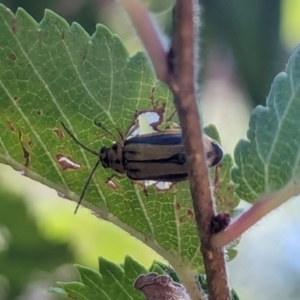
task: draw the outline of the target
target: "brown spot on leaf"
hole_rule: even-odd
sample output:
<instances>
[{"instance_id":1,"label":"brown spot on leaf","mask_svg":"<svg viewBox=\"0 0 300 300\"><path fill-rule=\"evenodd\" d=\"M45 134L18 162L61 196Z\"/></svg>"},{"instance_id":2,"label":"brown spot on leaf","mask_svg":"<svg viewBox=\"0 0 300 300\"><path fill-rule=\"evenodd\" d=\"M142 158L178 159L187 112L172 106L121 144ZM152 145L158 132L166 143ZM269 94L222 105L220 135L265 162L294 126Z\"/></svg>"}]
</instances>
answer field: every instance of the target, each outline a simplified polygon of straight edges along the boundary
<instances>
[{"instance_id":1,"label":"brown spot on leaf","mask_svg":"<svg viewBox=\"0 0 300 300\"><path fill-rule=\"evenodd\" d=\"M24 166L28 168L29 167L30 159L30 155L29 153L24 146L23 141L23 136L21 131L19 129L19 140L21 144L23 153L24 160L25 158Z\"/></svg>"},{"instance_id":2,"label":"brown spot on leaf","mask_svg":"<svg viewBox=\"0 0 300 300\"><path fill-rule=\"evenodd\" d=\"M166 122L168 122L172 121L173 118L177 111L176 108L174 108L170 115L166 120Z\"/></svg>"},{"instance_id":3,"label":"brown spot on leaf","mask_svg":"<svg viewBox=\"0 0 300 300\"><path fill-rule=\"evenodd\" d=\"M176 210L180 210L181 207L179 203L177 201L175 204L175 208Z\"/></svg>"},{"instance_id":4,"label":"brown spot on leaf","mask_svg":"<svg viewBox=\"0 0 300 300\"><path fill-rule=\"evenodd\" d=\"M78 169L82 166L81 165L75 162L68 156L63 155L61 154L57 154L56 157L57 160L63 172L64 171L68 169Z\"/></svg>"},{"instance_id":5,"label":"brown spot on leaf","mask_svg":"<svg viewBox=\"0 0 300 300\"><path fill-rule=\"evenodd\" d=\"M61 37L64 41L65 37L65 32L63 30L61 33Z\"/></svg>"},{"instance_id":6,"label":"brown spot on leaf","mask_svg":"<svg viewBox=\"0 0 300 300\"><path fill-rule=\"evenodd\" d=\"M28 144L30 147L31 148L35 147L34 146L34 143L30 140L28 143Z\"/></svg>"},{"instance_id":7,"label":"brown spot on leaf","mask_svg":"<svg viewBox=\"0 0 300 300\"><path fill-rule=\"evenodd\" d=\"M9 130L15 132L15 127L14 129L13 123L7 120L7 123Z\"/></svg>"},{"instance_id":8,"label":"brown spot on leaf","mask_svg":"<svg viewBox=\"0 0 300 300\"><path fill-rule=\"evenodd\" d=\"M155 86L152 86L151 89L150 94L151 92L152 97L153 96L156 89Z\"/></svg>"},{"instance_id":9,"label":"brown spot on leaf","mask_svg":"<svg viewBox=\"0 0 300 300\"><path fill-rule=\"evenodd\" d=\"M151 89L150 93L150 97L151 103L153 107L153 109L158 109L159 107L159 100L157 99L155 99L155 94L156 88L153 86ZM161 104L161 108L165 108L166 107L166 103L165 102Z\"/></svg>"},{"instance_id":10,"label":"brown spot on leaf","mask_svg":"<svg viewBox=\"0 0 300 300\"><path fill-rule=\"evenodd\" d=\"M40 28L38 28L37 31L37 38L39 46L42 47L44 46L43 39L42 29ZM27 54L28 50L28 48L26 51Z\"/></svg>"},{"instance_id":11,"label":"brown spot on leaf","mask_svg":"<svg viewBox=\"0 0 300 300\"><path fill-rule=\"evenodd\" d=\"M233 190L233 186L227 186L226 191L228 192L232 192Z\"/></svg>"},{"instance_id":12,"label":"brown spot on leaf","mask_svg":"<svg viewBox=\"0 0 300 300\"><path fill-rule=\"evenodd\" d=\"M85 61L87 57L87 50L85 50L82 55L83 62L84 61Z\"/></svg>"},{"instance_id":13,"label":"brown spot on leaf","mask_svg":"<svg viewBox=\"0 0 300 300\"><path fill-rule=\"evenodd\" d=\"M155 101L155 96L154 94L156 90L157 89L153 86L151 89L150 93L150 97L151 103L154 109L155 108L157 107L157 101Z\"/></svg>"},{"instance_id":14,"label":"brown spot on leaf","mask_svg":"<svg viewBox=\"0 0 300 300\"><path fill-rule=\"evenodd\" d=\"M16 55L12 53L12 54L9 55L10 60L14 60L12 61L16 60Z\"/></svg>"},{"instance_id":15,"label":"brown spot on leaf","mask_svg":"<svg viewBox=\"0 0 300 300\"><path fill-rule=\"evenodd\" d=\"M16 19L13 19L11 23L11 29L14 35L15 33L16 35Z\"/></svg>"},{"instance_id":16,"label":"brown spot on leaf","mask_svg":"<svg viewBox=\"0 0 300 300\"><path fill-rule=\"evenodd\" d=\"M64 135L62 131L57 128L56 129L55 127L54 132L57 136L59 139L65 138L64 137Z\"/></svg>"},{"instance_id":17,"label":"brown spot on leaf","mask_svg":"<svg viewBox=\"0 0 300 300\"><path fill-rule=\"evenodd\" d=\"M23 145L22 148L24 156L25 161L24 166L28 168L29 167L30 157L29 153L25 148Z\"/></svg>"},{"instance_id":18,"label":"brown spot on leaf","mask_svg":"<svg viewBox=\"0 0 300 300\"><path fill-rule=\"evenodd\" d=\"M42 109L41 111L40 109L36 111L37 115L40 115L38 116L42 115Z\"/></svg>"},{"instance_id":19,"label":"brown spot on leaf","mask_svg":"<svg viewBox=\"0 0 300 300\"><path fill-rule=\"evenodd\" d=\"M187 212L187 216L192 219L194 218L194 212L190 209L188 209Z\"/></svg>"},{"instance_id":20,"label":"brown spot on leaf","mask_svg":"<svg viewBox=\"0 0 300 300\"><path fill-rule=\"evenodd\" d=\"M14 98L13 96L14 101L18 101L19 99L19 97L15 95Z\"/></svg>"}]
</instances>

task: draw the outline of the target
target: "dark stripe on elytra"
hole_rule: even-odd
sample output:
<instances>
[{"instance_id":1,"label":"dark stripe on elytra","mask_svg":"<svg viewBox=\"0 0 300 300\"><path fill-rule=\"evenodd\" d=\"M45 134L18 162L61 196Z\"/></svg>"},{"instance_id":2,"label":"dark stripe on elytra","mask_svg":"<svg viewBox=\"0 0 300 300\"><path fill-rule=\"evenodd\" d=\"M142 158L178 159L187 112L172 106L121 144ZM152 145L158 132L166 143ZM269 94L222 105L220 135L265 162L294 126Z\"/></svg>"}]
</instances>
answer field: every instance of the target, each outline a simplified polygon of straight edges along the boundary
<instances>
[{"instance_id":1,"label":"dark stripe on elytra","mask_svg":"<svg viewBox=\"0 0 300 300\"><path fill-rule=\"evenodd\" d=\"M164 164L168 163L172 163L180 165L184 165L186 162L186 158L184 153L179 153L181 154L176 154L173 156L169 158L160 159L144 160L125 160L125 164L132 163L137 163L146 164L157 163ZM181 155L180 156L180 157L177 156Z\"/></svg>"},{"instance_id":2,"label":"dark stripe on elytra","mask_svg":"<svg viewBox=\"0 0 300 300\"><path fill-rule=\"evenodd\" d=\"M184 180L186 180L188 176L188 173L174 174L161 175L157 176L150 177L144 176L140 176L140 174L136 177L132 177L128 172L127 175L131 180L150 180L157 181L170 182L174 182ZM139 173L140 171L140 169L130 169L130 172L135 173Z\"/></svg>"},{"instance_id":3,"label":"dark stripe on elytra","mask_svg":"<svg viewBox=\"0 0 300 300\"><path fill-rule=\"evenodd\" d=\"M159 135L150 135L133 137L129 139L124 141L124 147L128 144L141 144L160 145L177 145L182 143L182 136L179 134L161 134Z\"/></svg>"}]
</instances>

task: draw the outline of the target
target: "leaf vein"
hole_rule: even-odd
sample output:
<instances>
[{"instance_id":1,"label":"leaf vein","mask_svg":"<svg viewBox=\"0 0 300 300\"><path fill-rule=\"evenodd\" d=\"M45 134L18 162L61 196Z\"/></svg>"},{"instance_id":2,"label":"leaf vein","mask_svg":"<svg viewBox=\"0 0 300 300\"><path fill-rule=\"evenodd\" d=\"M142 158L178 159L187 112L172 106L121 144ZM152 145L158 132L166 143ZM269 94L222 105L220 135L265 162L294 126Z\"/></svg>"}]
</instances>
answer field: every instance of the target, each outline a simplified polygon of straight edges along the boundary
<instances>
[{"instance_id":1,"label":"leaf vein","mask_svg":"<svg viewBox=\"0 0 300 300\"><path fill-rule=\"evenodd\" d=\"M151 233L154 238L155 238L155 232L153 224L149 216L146 208L140 195L140 192L135 184L134 183L135 192L143 213L145 217L145 218L148 223L150 230Z\"/></svg>"},{"instance_id":2,"label":"leaf vein","mask_svg":"<svg viewBox=\"0 0 300 300\"><path fill-rule=\"evenodd\" d=\"M181 254L181 239L180 224L178 216L178 211L176 209L177 200L176 198L176 194L174 194L173 199L174 199L173 204L173 208L175 219L176 228L178 244L177 245L178 256L179 255Z\"/></svg>"},{"instance_id":3,"label":"leaf vein","mask_svg":"<svg viewBox=\"0 0 300 300\"><path fill-rule=\"evenodd\" d=\"M242 179L249 190L253 195L254 197L258 197L256 196L258 195L255 190L253 190L251 186L249 184L245 177L244 169L244 165L245 164L241 163L241 167ZM240 161L242 161L242 154L240 154Z\"/></svg>"},{"instance_id":4,"label":"leaf vein","mask_svg":"<svg viewBox=\"0 0 300 300\"><path fill-rule=\"evenodd\" d=\"M43 78L39 73L30 57L29 56L24 49L21 43L17 37L17 35L13 35L13 37L18 45L21 51L24 56L28 61L32 67L32 69L38 78L43 84L45 88L50 96L50 98L57 108L68 125L68 126L74 133L75 137L77 137L73 128L67 117L57 102L56 99L50 89L48 85ZM93 179L100 195L100 196L105 204L106 206L106 201L104 196L96 181ZM86 156L83 149L80 148L80 150L88 167L90 168L90 166ZM5 19L5 23L9 30L11 28ZM63 182L66 184L65 180L63 178ZM59 172L60 176L62 175Z\"/></svg>"},{"instance_id":5,"label":"leaf vein","mask_svg":"<svg viewBox=\"0 0 300 300\"><path fill-rule=\"evenodd\" d=\"M127 291L124 287L122 283L120 283L120 281L116 278L112 272L109 271L111 270L107 270L107 272L111 274L111 275L115 280L116 283L120 289L121 290L130 298L128 299L134 299Z\"/></svg>"}]
</instances>

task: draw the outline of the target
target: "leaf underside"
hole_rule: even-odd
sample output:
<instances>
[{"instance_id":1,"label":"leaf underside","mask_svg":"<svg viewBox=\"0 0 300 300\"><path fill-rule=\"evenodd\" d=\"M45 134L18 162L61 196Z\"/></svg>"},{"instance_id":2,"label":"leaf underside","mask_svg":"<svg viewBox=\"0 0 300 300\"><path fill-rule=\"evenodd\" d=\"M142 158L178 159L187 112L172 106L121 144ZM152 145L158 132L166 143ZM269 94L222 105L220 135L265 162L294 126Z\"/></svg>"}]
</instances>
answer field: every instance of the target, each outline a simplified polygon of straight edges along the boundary
<instances>
[{"instance_id":1,"label":"leaf underside","mask_svg":"<svg viewBox=\"0 0 300 300\"><path fill-rule=\"evenodd\" d=\"M294 51L289 60L285 71L278 74L273 81L270 92L267 98L266 107L260 106L256 107L251 115L247 136L249 141L241 140L236 147L234 156L237 167L232 170L232 178L237 186L236 191L239 197L249 202L254 202L262 195L281 188L294 179L299 177L300 167L300 120L299 116L300 108L300 45Z\"/></svg>"},{"instance_id":2,"label":"leaf underside","mask_svg":"<svg viewBox=\"0 0 300 300\"><path fill-rule=\"evenodd\" d=\"M143 300L144 298L143 294L134 288L133 284L136 278L141 274L147 273L147 270L129 257L126 257L125 262L122 266L113 263L102 258L99 259L100 272L89 268L78 265L76 267L80 276L81 282L59 282L58 284L61 288L51 288L50 291L56 294L68 296L69 298L79 300L96 300L100 299L107 300L114 299Z\"/></svg>"},{"instance_id":3,"label":"leaf underside","mask_svg":"<svg viewBox=\"0 0 300 300\"><path fill-rule=\"evenodd\" d=\"M62 121L84 145L96 151L105 146L110 146L113 141L111 137L93 124L94 120L101 123L118 138L117 127L124 135L133 123L136 111L154 111L162 117L162 126L173 115L174 109L170 93L166 86L158 83L144 54L140 53L130 58L119 37L101 25L97 25L96 32L90 37L79 24L74 23L70 26L60 17L47 9L43 20L39 24L20 8L15 14L0 4L0 129L0 162L11 165L14 169L22 171L26 176L52 187L68 198L77 201L92 167L98 158L78 147L62 128ZM128 231L133 235L143 240L171 262L173 266L184 261L187 268L203 272L203 264L199 249L199 241L194 219L188 183L182 182L176 185L168 192L160 192L150 186L147 197L141 186L133 183L125 177L113 179L118 188L112 188L106 181L113 174L112 170L99 168L95 174L85 196L86 204L103 217ZM238 204L238 199L233 197L234 190L230 182L230 169L233 161L229 156L218 170L213 171L212 176L217 177L220 190L230 184L229 194L221 199L231 210Z\"/></svg>"}]
</instances>

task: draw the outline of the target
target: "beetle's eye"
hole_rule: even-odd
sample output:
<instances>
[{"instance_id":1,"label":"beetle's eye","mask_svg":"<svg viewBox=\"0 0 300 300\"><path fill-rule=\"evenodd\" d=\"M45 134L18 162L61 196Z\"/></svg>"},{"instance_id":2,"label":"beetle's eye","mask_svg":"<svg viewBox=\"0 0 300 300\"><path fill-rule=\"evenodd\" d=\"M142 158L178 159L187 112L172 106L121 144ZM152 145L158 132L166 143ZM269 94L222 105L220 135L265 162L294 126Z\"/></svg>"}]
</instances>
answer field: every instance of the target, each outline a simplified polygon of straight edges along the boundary
<instances>
[{"instance_id":1,"label":"beetle's eye","mask_svg":"<svg viewBox=\"0 0 300 300\"><path fill-rule=\"evenodd\" d=\"M214 149L214 154L215 156L213 161L211 165L211 167L212 167L219 164L222 159L224 154L223 155L223 151L221 147L216 143L212 143L212 145Z\"/></svg>"}]
</instances>

